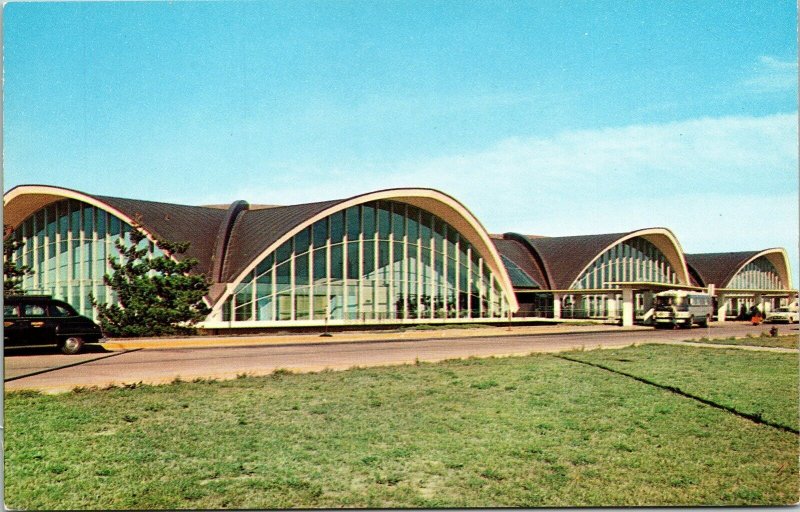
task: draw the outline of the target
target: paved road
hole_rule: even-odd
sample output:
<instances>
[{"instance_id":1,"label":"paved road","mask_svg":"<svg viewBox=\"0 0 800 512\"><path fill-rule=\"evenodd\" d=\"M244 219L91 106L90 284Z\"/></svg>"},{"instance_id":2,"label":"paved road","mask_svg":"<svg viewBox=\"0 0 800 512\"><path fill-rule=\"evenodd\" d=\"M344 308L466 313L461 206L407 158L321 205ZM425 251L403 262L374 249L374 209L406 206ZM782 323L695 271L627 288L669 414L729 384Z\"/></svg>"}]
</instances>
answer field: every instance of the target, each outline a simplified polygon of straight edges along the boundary
<instances>
[{"instance_id":1,"label":"paved road","mask_svg":"<svg viewBox=\"0 0 800 512\"><path fill-rule=\"evenodd\" d=\"M198 378L233 378L240 374L265 375L281 367L297 372L350 368L356 366L375 366L413 363L417 360L431 362L454 358L521 355L537 352L554 352L582 348L612 348L647 342L669 342L705 336L718 337L760 334L765 328L741 323L728 323L710 329L670 330L614 329L610 331L596 332L576 327L571 333L559 332L551 328L541 328L538 334L515 334L513 330L503 335L462 337L445 339L390 340L372 341L346 342L347 334L337 334L334 342L254 346L231 346L210 348L138 349L108 352L98 347L91 352L75 356L64 356L42 348L19 353L7 351L4 360L6 390L21 389L38 389L51 392L68 391L77 386L101 386L141 382L154 384L169 382L178 377L187 380ZM787 326L781 332L788 332Z\"/></svg>"}]
</instances>

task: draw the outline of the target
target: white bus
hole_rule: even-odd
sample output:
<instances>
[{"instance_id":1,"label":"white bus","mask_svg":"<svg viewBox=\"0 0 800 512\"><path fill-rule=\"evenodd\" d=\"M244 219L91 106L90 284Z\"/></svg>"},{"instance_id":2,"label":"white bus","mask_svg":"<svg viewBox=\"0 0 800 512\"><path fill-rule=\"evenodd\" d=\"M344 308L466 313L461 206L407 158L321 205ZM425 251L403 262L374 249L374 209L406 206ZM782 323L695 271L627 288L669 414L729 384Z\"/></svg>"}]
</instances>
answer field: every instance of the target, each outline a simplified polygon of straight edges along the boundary
<instances>
[{"instance_id":1,"label":"white bus","mask_svg":"<svg viewBox=\"0 0 800 512\"><path fill-rule=\"evenodd\" d=\"M712 296L706 293L678 290L668 290L655 294L654 318L656 327L669 326L673 327L682 326L690 329L696 323L705 328L711 320L713 312L713 301Z\"/></svg>"}]
</instances>

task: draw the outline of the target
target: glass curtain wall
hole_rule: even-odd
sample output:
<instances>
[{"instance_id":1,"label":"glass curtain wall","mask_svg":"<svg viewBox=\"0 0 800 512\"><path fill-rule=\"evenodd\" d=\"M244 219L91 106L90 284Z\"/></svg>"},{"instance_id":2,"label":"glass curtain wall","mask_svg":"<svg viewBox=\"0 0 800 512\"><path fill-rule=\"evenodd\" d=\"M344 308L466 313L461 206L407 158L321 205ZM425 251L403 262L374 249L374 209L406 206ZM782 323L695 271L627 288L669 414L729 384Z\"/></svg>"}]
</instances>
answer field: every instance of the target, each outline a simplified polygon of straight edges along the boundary
<instances>
[{"instance_id":1,"label":"glass curtain wall","mask_svg":"<svg viewBox=\"0 0 800 512\"><path fill-rule=\"evenodd\" d=\"M784 288L779 275L773 264L765 257L760 257L744 266L731 280L726 288L741 290L780 290ZM776 306L776 298L762 298L760 302L755 296L747 296L726 298L726 306L727 316L742 319L749 319L751 308L755 306L770 310ZM777 303L781 303L778 298Z\"/></svg>"},{"instance_id":2,"label":"glass curtain wall","mask_svg":"<svg viewBox=\"0 0 800 512\"><path fill-rule=\"evenodd\" d=\"M472 245L451 226L434 214L407 204L393 201L373 201L337 212L302 230L267 256L242 281L222 307L223 320L227 322L320 321L327 319L352 323L390 320L496 318L504 316L509 308L499 283Z\"/></svg>"},{"instance_id":3,"label":"glass curtain wall","mask_svg":"<svg viewBox=\"0 0 800 512\"><path fill-rule=\"evenodd\" d=\"M114 243L121 238L129 244L128 234L133 230L131 226L103 210L70 198L53 203L29 216L10 236L22 243L13 256L13 260L30 266L34 272L24 278L22 285L27 294L46 294L69 303L82 314L91 317L95 316L90 299L90 293L101 303L113 303L116 299L111 289L104 284L103 275L112 272L107 258L118 254ZM150 242L143 240L142 247L149 246L150 254L161 255L161 251Z\"/></svg>"},{"instance_id":4,"label":"glass curtain wall","mask_svg":"<svg viewBox=\"0 0 800 512\"><path fill-rule=\"evenodd\" d=\"M760 257L743 267L730 282L727 287L731 289L747 289L770 290L783 289L780 277L773 264L765 257Z\"/></svg>"},{"instance_id":5,"label":"glass curtain wall","mask_svg":"<svg viewBox=\"0 0 800 512\"><path fill-rule=\"evenodd\" d=\"M678 284L678 276L661 251L649 241L639 236L615 245L599 257L591 267L582 274L573 286L574 290L613 289L618 287L610 283L622 281L635 282L652 282L670 284ZM620 298L606 294L589 294L578 296L568 296L565 302L568 306L564 312L564 316L570 315L574 318L602 318L621 313ZM636 314L642 314L647 306L647 302L642 294L638 294L634 299Z\"/></svg>"}]
</instances>

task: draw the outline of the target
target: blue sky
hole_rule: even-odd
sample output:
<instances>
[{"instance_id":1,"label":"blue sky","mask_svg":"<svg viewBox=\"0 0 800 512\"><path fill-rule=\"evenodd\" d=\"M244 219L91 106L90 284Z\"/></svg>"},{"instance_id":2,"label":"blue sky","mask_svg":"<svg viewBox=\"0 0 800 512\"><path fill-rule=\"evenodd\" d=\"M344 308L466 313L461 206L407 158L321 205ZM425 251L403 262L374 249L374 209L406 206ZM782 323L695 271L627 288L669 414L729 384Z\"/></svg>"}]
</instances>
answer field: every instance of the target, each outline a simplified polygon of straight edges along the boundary
<instances>
[{"instance_id":1,"label":"blue sky","mask_svg":"<svg viewBox=\"0 0 800 512\"><path fill-rule=\"evenodd\" d=\"M23 183L47 183L99 194L195 204L221 203L243 198L254 203L287 204L337 198L396 185L440 188L465 203L491 232L512 231L550 235L615 232L654 226L671 227L688 253L787 247L798 279L797 36L795 2L571 1L456 1L9 3L3 10L4 66L4 190Z\"/></svg>"}]
</instances>

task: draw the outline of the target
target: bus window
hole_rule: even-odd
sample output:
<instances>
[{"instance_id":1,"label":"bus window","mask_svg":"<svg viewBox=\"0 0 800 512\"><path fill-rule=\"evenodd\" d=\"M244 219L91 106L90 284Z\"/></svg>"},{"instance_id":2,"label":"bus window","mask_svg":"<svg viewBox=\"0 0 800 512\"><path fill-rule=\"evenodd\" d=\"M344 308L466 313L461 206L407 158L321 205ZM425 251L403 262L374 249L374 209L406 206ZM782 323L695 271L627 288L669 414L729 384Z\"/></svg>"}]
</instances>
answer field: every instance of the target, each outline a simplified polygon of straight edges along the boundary
<instances>
[{"instance_id":1,"label":"bus window","mask_svg":"<svg viewBox=\"0 0 800 512\"><path fill-rule=\"evenodd\" d=\"M674 306L672 305L678 306L682 305L684 301L684 297L668 296L664 296L660 297L656 297L656 301L657 305L662 306Z\"/></svg>"}]
</instances>

